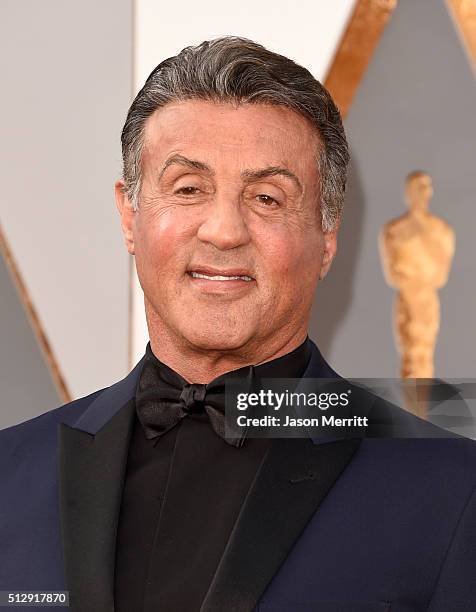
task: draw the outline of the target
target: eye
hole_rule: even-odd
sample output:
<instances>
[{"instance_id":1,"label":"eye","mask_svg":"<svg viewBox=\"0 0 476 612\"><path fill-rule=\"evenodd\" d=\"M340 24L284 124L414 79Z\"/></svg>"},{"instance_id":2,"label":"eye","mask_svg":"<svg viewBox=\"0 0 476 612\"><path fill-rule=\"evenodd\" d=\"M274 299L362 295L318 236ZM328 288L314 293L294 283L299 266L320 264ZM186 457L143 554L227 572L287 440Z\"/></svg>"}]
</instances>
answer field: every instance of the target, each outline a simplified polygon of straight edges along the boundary
<instances>
[{"instance_id":1,"label":"eye","mask_svg":"<svg viewBox=\"0 0 476 612\"><path fill-rule=\"evenodd\" d=\"M259 201L267 206L273 205L275 204L279 204L275 199L270 196L266 194L258 194L256 197Z\"/></svg>"},{"instance_id":2,"label":"eye","mask_svg":"<svg viewBox=\"0 0 476 612\"><path fill-rule=\"evenodd\" d=\"M193 195L197 194L200 190L198 188L190 186L185 186L187 187L181 187L174 192L180 194L185 195Z\"/></svg>"}]
</instances>

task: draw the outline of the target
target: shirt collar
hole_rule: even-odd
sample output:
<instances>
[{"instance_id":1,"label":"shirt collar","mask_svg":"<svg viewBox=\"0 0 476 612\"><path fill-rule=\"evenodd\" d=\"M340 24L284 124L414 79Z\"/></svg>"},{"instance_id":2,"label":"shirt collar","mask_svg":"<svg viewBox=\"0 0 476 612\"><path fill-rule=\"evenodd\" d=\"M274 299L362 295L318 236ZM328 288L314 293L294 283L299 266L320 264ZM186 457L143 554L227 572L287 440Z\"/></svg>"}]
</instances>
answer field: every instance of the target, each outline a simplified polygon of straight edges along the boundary
<instances>
[{"instance_id":1,"label":"shirt collar","mask_svg":"<svg viewBox=\"0 0 476 612\"><path fill-rule=\"evenodd\" d=\"M259 378L300 378L305 371L309 363L312 351L310 339L307 335L306 338L297 348L286 354L258 365L252 364L224 373L210 382L214 382L220 378L233 378L247 375L249 370L249 365L253 365L255 373ZM172 368L157 358L153 352L149 341L146 347L146 358L152 360L160 369L165 378L174 378L179 377L182 381L187 382Z\"/></svg>"}]
</instances>

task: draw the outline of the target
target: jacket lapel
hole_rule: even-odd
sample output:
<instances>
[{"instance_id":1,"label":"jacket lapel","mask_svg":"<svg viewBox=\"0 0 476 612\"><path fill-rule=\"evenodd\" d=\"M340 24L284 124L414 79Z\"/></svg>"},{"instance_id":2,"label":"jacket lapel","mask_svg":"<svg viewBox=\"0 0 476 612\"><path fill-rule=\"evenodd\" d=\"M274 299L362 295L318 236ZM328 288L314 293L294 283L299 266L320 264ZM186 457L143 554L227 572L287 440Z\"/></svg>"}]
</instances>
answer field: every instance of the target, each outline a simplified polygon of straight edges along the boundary
<instances>
[{"instance_id":1,"label":"jacket lapel","mask_svg":"<svg viewBox=\"0 0 476 612\"><path fill-rule=\"evenodd\" d=\"M247 496L210 588L201 608L201 612L219 612L226 610L237 612L251 612L320 504L352 458L360 443L360 439L335 439L330 441L321 439L278 439L273 440ZM304 374L304 378L340 378L324 360L313 342L310 364Z\"/></svg>"},{"instance_id":2,"label":"jacket lapel","mask_svg":"<svg viewBox=\"0 0 476 612\"><path fill-rule=\"evenodd\" d=\"M134 418L134 395L142 359L126 378L102 392L73 426L62 423L59 429L59 465L60 509L66 584L70 594L70 607L75 612L104 612L114 610L113 591L116 535L129 442Z\"/></svg>"},{"instance_id":3,"label":"jacket lapel","mask_svg":"<svg viewBox=\"0 0 476 612\"><path fill-rule=\"evenodd\" d=\"M361 440L343 440L315 446L310 439L274 439L266 457L247 497L206 598L200 612L221 612L226 609L235 612L251 612L274 575L285 560L294 544L338 477L351 459Z\"/></svg>"}]
</instances>

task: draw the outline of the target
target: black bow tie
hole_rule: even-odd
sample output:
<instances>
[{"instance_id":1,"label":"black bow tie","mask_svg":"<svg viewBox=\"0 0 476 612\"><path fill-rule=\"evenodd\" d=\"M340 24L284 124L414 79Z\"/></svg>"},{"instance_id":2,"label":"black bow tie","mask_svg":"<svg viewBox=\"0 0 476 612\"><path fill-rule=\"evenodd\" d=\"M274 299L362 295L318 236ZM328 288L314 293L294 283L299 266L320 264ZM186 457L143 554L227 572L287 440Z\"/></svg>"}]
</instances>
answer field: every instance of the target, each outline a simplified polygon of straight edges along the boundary
<instances>
[{"instance_id":1,"label":"black bow tie","mask_svg":"<svg viewBox=\"0 0 476 612\"><path fill-rule=\"evenodd\" d=\"M254 366L249 366L223 375L208 384L190 384L173 370L161 362L156 358L148 343L145 360L141 373L136 394L136 409L138 418L144 428L145 434L148 439L158 438L174 427L180 420L191 414L207 414L213 430L229 444L238 448L242 446L246 432L244 428L233 427L234 437L225 437L225 382L240 377L245 382L248 389L254 385Z\"/></svg>"}]
</instances>

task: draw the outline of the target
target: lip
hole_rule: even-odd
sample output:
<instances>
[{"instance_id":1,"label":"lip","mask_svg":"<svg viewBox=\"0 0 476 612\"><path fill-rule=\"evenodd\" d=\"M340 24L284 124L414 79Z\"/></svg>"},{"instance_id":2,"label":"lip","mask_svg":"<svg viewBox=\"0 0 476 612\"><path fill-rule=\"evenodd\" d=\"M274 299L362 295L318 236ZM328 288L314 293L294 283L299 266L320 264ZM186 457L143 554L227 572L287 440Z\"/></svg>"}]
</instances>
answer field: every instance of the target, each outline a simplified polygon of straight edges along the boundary
<instances>
[{"instance_id":1,"label":"lip","mask_svg":"<svg viewBox=\"0 0 476 612\"><path fill-rule=\"evenodd\" d=\"M243 268L219 269L208 266L199 265L195 266L191 266L186 270L189 275L193 272L210 276L248 276L254 280L256 279L254 277L247 269ZM232 281L210 281L213 282L234 282ZM250 282L248 281L240 281L243 282Z\"/></svg>"},{"instance_id":2,"label":"lip","mask_svg":"<svg viewBox=\"0 0 476 612\"><path fill-rule=\"evenodd\" d=\"M246 269L242 268L219 269L208 266L200 266L190 267L187 271L187 276L191 286L202 295L214 296L215 298L219 297L226 300L235 299L241 296L247 295L250 290L256 286L256 280ZM191 273L194 272L211 276L248 276L253 280L249 281L243 279L223 280L213 280L201 278L193 278Z\"/></svg>"}]
</instances>

